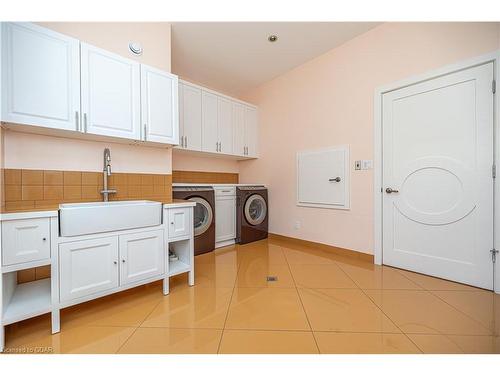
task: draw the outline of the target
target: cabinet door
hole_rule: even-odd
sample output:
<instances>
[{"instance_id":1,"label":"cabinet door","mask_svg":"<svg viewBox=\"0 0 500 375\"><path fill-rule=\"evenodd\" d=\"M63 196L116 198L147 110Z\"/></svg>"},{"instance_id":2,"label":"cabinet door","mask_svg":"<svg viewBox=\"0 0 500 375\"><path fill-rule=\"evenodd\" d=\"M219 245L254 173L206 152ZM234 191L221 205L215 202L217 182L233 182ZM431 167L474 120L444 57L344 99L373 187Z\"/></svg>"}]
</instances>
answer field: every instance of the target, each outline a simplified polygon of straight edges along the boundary
<instances>
[{"instance_id":1,"label":"cabinet door","mask_svg":"<svg viewBox=\"0 0 500 375\"><path fill-rule=\"evenodd\" d=\"M179 140L178 129L178 78L176 76L145 65L141 65L141 116L143 127L143 140L171 144L178 144Z\"/></svg>"},{"instance_id":2,"label":"cabinet door","mask_svg":"<svg viewBox=\"0 0 500 375\"><path fill-rule=\"evenodd\" d=\"M226 154L232 154L233 150L233 134L232 103L230 100L220 97L218 99L218 136L220 144L219 152Z\"/></svg>"},{"instance_id":3,"label":"cabinet door","mask_svg":"<svg viewBox=\"0 0 500 375\"><path fill-rule=\"evenodd\" d=\"M201 151L202 147L202 106L201 89L195 87L184 83L181 85L182 89L183 104L182 105L182 122L184 141L184 148L194 150Z\"/></svg>"},{"instance_id":4,"label":"cabinet door","mask_svg":"<svg viewBox=\"0 0 500 375\"><path fill-rule=\"evenodd\" d=\"M50 228L49 219L45 218L39 218L37 219L28 219L8 221L2 222L2 265L4 266L46 259L50 258Z\"/></svg>"},{"instance_id":5,"label":"cabinet door","mask_svg":"<svg viewBox=\"0 0 500 375\"><path fill-rule=\"evenodd\" d=\"M223 198L218 198L216 201L216 242L224 241L229 240L236 238L236 197L225 197Z\"/></svg>"},{"instance_id":6,"label":"cabinet door","mask_svg":"<svg viewBox=\"0 0 500 375\"><path fill-rule=\"evenodd\" d=\"M187 208L174 208L168 209L168 238L174 238L191 235L193 228L193 223L191 215L192 209L191 207Z\"/></svg>"},{"instance_id":7,"label":"cabinet door","mask_svg":"<svg viewBox=\"0 0 500 375\"><path fill-rule=\"evenodd\" d=\"M241 103L232 102L233 128L233 154L242 156L245 155L246 146L245 135L245 108Z\"/></svg>"},{"instance_id":8,"label":"cabinet door","mask_svg":"<svg viewBox=\"0 0 500 375\"><path fill-rule=\"evenodd\" d=\"M140 119L140 72L139 63L86 44L81 43L81 89L83 121L83 130L89 133L108 136L133 139L140 139L141 132Z\"/></svg>"},{"instance_id":9,"label":"cabinet door","mask_svg":"<svg viewBox=\"0 0 500 375\"><path fill-rule=\"evenodd\" d=\"M77 124L80 108L80 78L79 55L79 41L63 35L29 23L1 23L2 88L1 121L68 130L77 130Z\"/></svg>"},{"instance_id":10,"label":"cabinet door","mask_svg":"<svg viewBox=\"0 0 500 375\"><path fill-rule=\"evenodd\" d=\"M202 150L209 152L218 152L218 148L217 146L219 141L217 128L218 126L218 97L213 94L208 92L202 91Z\"/></svg>"},{"instance_id":11,"label":"cabinet door","mask_svg":"<svg viewBox=\"0 0 500 375\"><path fill-rule=\"evenodd\" d=\"M121 269L120 274L120 284L124 285L132 283L159 275L164 272L164 230L155 230L146 232L119 236Z\"/></svg>"},{"instance_id":12,"label":"cabinet door","mask_svg":"<svg viewBox=\"0 0 500 375\"><path fill-rule=\"evenodd\" d=\"M246 152L246 156L254 157L258 157L258 143L257 145L258 137L257 109L250 107L245 107L245 130L246 148L247 146Z\"/></svg>"},{"instance_id":13,"label":"cabinet door","mask_svg":"<svg viewBox=\"0 0 500 375\"><path fill-rule=\"evenodd\" d=\"M69 243L59 244L60 291L60 297L61 301L66 301L87 296L112 289L118 287L119 283L118 248L118 237L111 237L89 240L77 241Z\"/></svg>"}]
</instances>

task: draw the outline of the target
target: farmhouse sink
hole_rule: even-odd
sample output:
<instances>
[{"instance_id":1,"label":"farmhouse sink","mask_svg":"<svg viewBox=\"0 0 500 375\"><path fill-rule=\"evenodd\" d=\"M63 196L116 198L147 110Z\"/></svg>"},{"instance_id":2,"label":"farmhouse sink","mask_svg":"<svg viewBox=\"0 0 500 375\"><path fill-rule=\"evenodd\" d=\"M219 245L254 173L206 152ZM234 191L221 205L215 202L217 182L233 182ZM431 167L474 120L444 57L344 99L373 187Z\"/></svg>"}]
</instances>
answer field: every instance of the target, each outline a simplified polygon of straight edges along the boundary
<instances>
[{"instance_id":1,"label":"farmhouse sink","mask_svg":"<svg viewBox=\"0 0 500 375\"><path fill-rule=\"evenodd\" d=\"M93 234L107 232L161 225L162 203L158 202L143 200L139 201L123 201L62 204L59 207L59 213L60 235L64 237Z\"/></svg>"}]
</instances>

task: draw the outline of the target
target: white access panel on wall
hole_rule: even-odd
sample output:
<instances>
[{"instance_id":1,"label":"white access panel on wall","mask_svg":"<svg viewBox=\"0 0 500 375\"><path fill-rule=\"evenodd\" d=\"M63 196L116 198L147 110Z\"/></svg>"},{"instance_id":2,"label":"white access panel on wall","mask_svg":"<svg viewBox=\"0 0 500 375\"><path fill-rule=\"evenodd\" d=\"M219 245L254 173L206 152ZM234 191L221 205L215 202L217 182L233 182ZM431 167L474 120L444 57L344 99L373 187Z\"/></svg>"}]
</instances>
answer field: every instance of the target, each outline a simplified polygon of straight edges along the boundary
<instances>
[{"instance_id":1,"label":"white access panel on wall","mask_svg":"<svg viewBox=\"0 0 500 375\"><path fill-rule=\"evenodd\" d=\"M301 206L325 208L340 209L349 209L350 205L349 190L349 146L337 146L331 148L319 150L307 151L302 151L297 154L297 205Z\"/></svg>"}]
</instances>

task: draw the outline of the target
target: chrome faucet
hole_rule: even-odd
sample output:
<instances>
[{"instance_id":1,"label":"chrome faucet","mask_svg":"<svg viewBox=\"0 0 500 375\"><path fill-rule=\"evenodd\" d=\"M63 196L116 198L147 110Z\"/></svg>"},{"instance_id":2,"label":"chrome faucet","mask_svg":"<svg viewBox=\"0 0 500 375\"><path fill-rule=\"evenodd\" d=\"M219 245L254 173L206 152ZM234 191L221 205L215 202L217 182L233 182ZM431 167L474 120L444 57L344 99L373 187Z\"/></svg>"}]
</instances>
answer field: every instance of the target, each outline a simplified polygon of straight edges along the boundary
<instances>
[{"instance_id":1,"label":"chrome faucet","mask_svg":"<svg viewBox=\"0 0 500 375\"><path fill-rule=\"evenodd\" d=\"M109 200L109 194L113 194L117 192L115 189L108 189L108 176L111 176L111 160L110 151L107 147L104 150L104 157L103 178L103 189L100 194L103 194L103 201L106 202Z\"/></svg>"}]
</instances>

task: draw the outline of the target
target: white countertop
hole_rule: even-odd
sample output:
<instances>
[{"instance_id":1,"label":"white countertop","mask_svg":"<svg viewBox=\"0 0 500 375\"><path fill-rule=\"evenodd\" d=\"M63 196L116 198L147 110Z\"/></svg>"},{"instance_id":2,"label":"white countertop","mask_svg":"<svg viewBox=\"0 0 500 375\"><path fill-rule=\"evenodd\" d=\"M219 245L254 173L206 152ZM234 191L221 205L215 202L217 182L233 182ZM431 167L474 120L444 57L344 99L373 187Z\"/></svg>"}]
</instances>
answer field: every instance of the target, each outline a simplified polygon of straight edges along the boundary
<instances>
[{"instance_id":1,"label":"white countertop","mask_svg":"<svg viewBox=\"0 0 500 375\"><path fill-rule=\"evenodd\" d=\"M196 206L196 202L180 199L174 199L173 202L169 203L164 203L163 206L164 209L182 207L194 207Z\"/></svg>"},{"instance_id":2,"label":"white countertop","mask_svg":"<svg viewBox=\"0 0 500 375\"><path fill-rule=\"evenodd\" d=\"M266 186L263 184L254 183L252 184L222 184L196 183L173 183L172 185L173 187L188 186L201 186L222 187L236 187L243 186L241 187L252 186Z\"/></svg>"},{"instance_id":3,"label":"white countertop","mask_svg":"<svg viewBox=\"0 0 500 375\"><path fill-rule=\"evenodd\" d=\"M15 220L24 219L39 218L43 218L58 217L58 210L38 210L32 209L34 210L25 210L16 212L12 212L4 213L0 214L0 221Z\"/></svg>"}]
</instances>

